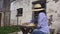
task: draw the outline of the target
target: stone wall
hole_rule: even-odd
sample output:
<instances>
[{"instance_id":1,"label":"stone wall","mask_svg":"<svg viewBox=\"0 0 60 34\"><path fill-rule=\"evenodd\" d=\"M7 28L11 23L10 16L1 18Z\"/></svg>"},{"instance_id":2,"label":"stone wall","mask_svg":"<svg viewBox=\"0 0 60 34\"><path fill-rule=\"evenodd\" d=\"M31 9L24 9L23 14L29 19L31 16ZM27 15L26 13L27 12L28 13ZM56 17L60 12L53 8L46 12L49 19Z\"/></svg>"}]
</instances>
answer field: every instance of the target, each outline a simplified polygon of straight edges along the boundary
<instances>
[{"instance_id":1,"label":"stone wall","mask_svg":"<svg viewBox=\"0 0 60 34\"><path fill-rule=\"evenodd\" d=\"M53 18L51 28L55 28L56 31L60 33L60 26L59 28L60 22L60 6L59 8L60 4L60 0L59 1L57 0L50 0L52 1L47 0L48 4L47 2L47 15L49 20L50 17L48 16L53 15L52 20Z\"/></svg>"},{"instance_id":2,"label":"stone wall","mask_svg":"<svg viewBox=\"0 0 60 34\"><path fill-rule=\"evenodd\" d=\"M4 16L3 22L4 26L9 26L10 24L10 0L4 0L3 3L3 11L2 9Z\"/></svg>"},{"instance_id":3,"label":"stone wall","mask_svg":"<svg viewBox=\"0 0 60 34\"><path fill-rule=\"evenodd\" d=\"M3 8L3 0L0 0L0 12Z\"/></svg>"},{"instance_id":4,"label":"stone wall","mask_svg":"<svg viewBox=\"0 0 60 34\"><path fill-rule=\"evenodd\" d=\"M0 13L2 14L1 18L2 16L1 21L1 26L9 26L10 22L10 0L0 0Z\"/></svg>"},{"instance_id":5,"label":"stone wall","mask_svg":"<svg viewBox=\"0 0 60 34\"><path fill-rule=\"evenodd\" d=\"M18 8L23 8L23 16L20 17L18 17L19 19L18 19L18 22L20 24L27 21L27 20L31 20L32 17L32 9L31 9L32 8L32 0L17 0L11 3L11 23L15 23L16 26L16 23L17 23L17 17L16 16L17 15L17 10ZM20 23L20 22L22 22Z\"/></svg>"}]
</instances>

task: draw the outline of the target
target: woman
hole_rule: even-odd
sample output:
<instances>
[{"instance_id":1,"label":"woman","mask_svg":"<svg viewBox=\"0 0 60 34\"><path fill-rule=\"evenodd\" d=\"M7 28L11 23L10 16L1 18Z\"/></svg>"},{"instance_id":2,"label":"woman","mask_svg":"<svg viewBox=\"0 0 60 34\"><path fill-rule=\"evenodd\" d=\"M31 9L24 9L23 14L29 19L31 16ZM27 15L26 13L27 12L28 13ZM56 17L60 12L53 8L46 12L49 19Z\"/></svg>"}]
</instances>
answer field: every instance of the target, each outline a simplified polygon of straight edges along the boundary
<instances>
[{"instance_id":1,"label":"woman","mask_svg":"<svg viewBox=\"0 0 60 34\"><path fill-rule=\"evenodd\" d=\"M49 29L47 19L46 12L44 8L43 7L42 9L40 4L35 4L34 8L36 8L32 11L39 11L40 12L38 16L38 21L37 28L34 30L33 31L31 34L48 34L49 33Z\"/></svg>"}]
</instances>

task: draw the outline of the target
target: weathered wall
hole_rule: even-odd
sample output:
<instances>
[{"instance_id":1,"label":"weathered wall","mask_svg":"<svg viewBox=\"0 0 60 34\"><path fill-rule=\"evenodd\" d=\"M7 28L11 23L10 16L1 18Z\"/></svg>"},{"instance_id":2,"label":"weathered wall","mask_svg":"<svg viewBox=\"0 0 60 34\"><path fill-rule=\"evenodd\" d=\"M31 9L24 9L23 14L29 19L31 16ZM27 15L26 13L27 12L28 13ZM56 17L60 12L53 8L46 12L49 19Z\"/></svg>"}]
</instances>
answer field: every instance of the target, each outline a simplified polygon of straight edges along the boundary
<instances>
[{"instance_id":1,"label":"weathered wall","mask_svg":"<svg viewBox=\"0 0 60 34\"><path fill-rule=\"evenodd\" d=\"M10 0L4 0L3 5L3 10L2 10L4 15L4 19L3 20L4 26L9 26L10 24Z\"/></svg>"},{"instance_id":2,"label":"weathered wall","mask_svg":"<svg viewBox=\"0 0 60 34\"><path fill-rule=\"evenodd\" d=\"M48 19L50 15L53 15L52 19L53 17L52 23L51 27L52 26L51 28L55 28L56 30L56 31L60 32L60 26L59 28L60 22L60 6L59 8L60 4L60 0L59 1L57 0L53 0L55 1L51 0L52 1L47 0L48 1L49 1L47 4L47 11Z\"/></svg>"},{"instance_id":3,"label":"weathered wall","mask_svg":"<svg viewBox=\"0 0 60 34\"><path fill-rule=\"evenodd\" d=\"M1 22L1 26L5 25L3 26L9 26L10 20L10 0L0 0L0 12L2 15Z\"/></svg>"},{"instance_id":4,"label":"weathered wall","mask_svg":"<svg viewBox=\"0 0 60 34\"><path fill-rule=\"evenodd\" d=\"M35 0L17 0L11 3L11 23L15 23L16 25L17 21L17 16L16 18L17 12L18 7L19 8L23 8L23 16L19 17L18 21L19 19L19 25L20 23L20 19L22 23L28 21L26 20L31 20L32 16L32 1L37 1Z\"/></svg>"},{"instance_id":5,"label":"weathered wall","mask_svg":"<svg viewBox=\"0 0 60 34\"><path fill-rule=\"evenodd\" d=\"M0 0L0 12L2 10L3 6L3 0Z\"/></svg>"}]
</instances>

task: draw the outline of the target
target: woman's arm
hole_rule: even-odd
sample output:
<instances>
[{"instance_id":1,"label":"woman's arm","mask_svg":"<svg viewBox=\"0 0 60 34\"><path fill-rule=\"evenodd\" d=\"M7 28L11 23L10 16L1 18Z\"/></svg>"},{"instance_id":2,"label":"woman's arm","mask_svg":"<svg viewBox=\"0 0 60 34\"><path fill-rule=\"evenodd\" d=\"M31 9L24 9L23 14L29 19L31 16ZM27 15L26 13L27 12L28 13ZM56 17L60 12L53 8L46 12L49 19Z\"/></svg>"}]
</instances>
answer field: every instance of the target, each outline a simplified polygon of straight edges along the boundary
<instances>
[{"instance_id":1,"label":"woman's arm","mask_svg":"<svg viewBox=\"0 0 60 34\"><path fill-rule=\"evenodd\" d=\"M37 27L38 29L42 28L43 23L44 25L43 21L46 16L44 13L40 13L38 17L38 22Z\"/></svg>"},{"instance_id":2,"label":"woman's arm","mask_svg":"<svg viewBox=\"0 0 60 34\"><path fill-rule=\"evenodd\" d=\"M27 20L24 24L23 22L23 26L25 24L29 25L27 24L34 23L35 20L33 18L32 20Z\"/></svg>"}]
</instances>

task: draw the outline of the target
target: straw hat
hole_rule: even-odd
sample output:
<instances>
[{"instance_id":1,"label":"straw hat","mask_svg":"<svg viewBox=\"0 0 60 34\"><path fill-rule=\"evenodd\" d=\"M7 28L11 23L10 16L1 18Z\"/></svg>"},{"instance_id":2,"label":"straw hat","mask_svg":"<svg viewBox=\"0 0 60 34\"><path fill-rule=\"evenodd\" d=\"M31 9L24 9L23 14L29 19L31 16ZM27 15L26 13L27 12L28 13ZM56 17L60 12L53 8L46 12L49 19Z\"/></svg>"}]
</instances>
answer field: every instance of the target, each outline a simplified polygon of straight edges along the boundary
<instances>
[{"instance_id":1,"label":"straw hat","mask_svg":"<svg viewBox=\"0 0 60 34\"><path fill-rule=\"evenodd\" d=\"M43 7L39 4L35 4L34 7L35 8L40 8L38 9L34 9L31 11L38 11L45 10L45 9L40 7Z\"/></svg>"},{"instance_id":2,"label":"straw hat","mask_svg":"<svg viewBox=\"0 0 60 34\"><path fill-rule=\"evenodd\" d=\"M35 3L34 8L39 8L40 7L41 9L41 5L40 4L36 4Z\"/></svg>"}]
</instances>

